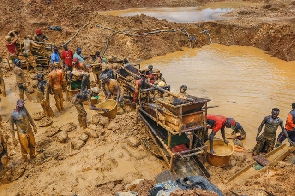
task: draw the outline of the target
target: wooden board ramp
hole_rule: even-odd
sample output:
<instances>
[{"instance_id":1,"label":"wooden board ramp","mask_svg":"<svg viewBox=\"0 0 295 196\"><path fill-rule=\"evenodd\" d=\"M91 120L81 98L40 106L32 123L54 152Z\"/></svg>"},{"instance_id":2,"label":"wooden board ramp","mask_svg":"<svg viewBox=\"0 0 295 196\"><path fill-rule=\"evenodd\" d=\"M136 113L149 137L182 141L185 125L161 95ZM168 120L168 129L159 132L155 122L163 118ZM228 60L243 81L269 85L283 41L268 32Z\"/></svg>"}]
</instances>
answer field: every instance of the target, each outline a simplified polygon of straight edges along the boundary
<instances>
[{"instance_id":1,"label":"wooden board ramp","mask_svg":"<svg viewBox=\"0 0 295 196\"><path fill-rule=\"evenodd\" d=\"M254 163L255 165L256 161L254 161L249 164L241 170L229 178L227 181L228 184L232 183L239 184L243 184L247 181L246 180L259 173L266 171L269 167L273 166L278 163L277 162L281 161L291 153L294 151L295 151L295 147L288 146L285 144L284 144L277 148L276 148L264 156L271 162L266 166L264 167L260 170L256 170L254 167Z\"/></svg>"}]
</instances>

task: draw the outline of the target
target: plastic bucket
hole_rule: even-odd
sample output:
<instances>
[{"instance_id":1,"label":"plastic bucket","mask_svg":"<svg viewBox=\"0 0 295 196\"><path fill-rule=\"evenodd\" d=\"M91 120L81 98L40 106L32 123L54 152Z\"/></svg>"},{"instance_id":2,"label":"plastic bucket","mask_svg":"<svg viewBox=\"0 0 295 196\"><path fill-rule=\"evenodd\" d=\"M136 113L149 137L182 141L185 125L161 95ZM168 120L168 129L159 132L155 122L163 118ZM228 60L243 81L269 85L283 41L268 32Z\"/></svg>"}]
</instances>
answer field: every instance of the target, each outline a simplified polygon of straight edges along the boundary
<instances>
[{"instance_id":1,"label":"plastic bucket","mask_svg":"<svg viewBox=\"0 0 295 196\"><path fill-rule=\"evenodd\" d=\"M104 113L106 112L100 111L96 111L99 113L103 116L105 116L112 119L113 118L115 118L117 114L117 103L116 101L112 99L109 99L105 101L100 103L95 107L99 108L103 108L108 109L108 112Z\"/></svg>"},{"instance_id":2,"label":"plastic bucket","mask_svg":"<svg viewBox=\"0 0 295 196\"><path fill-rule=\"evenodd\" d=\"M210 141L208 140L205 144L208 146L207 151L207 156L206 156L208 163L214 166L221 167L227 166L229 164L231 155L233 154L234 150L234 148L232 144L228 143L228 145L223 142L225 141L221 140L213 140L213 147L214 153L212 156L210 153Z\"/></svg>"}]
</instances>

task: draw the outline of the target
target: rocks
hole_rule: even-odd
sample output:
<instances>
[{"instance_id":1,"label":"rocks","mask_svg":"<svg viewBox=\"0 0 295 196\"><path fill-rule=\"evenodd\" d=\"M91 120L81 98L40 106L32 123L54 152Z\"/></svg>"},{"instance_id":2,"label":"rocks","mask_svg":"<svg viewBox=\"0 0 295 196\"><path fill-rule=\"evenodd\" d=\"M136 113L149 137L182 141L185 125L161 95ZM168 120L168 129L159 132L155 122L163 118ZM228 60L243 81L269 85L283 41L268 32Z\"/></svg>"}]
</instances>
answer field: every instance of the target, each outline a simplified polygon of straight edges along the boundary
<instances>
[{"instance_id":1,"label":"rocks","mask_svg":"<svg viewBox=\"0 0 295 196\"><path fill-rule=\"evenodd\" d=\"M138 147L140 144L140 142L136 137L132 136L127 139L127 144L131 147Z\"/></svg>"},{"instance_id":2,"label":"rocks","mask_svg":"<svg viewBox=\"0 0 295 196\"><path fill-rule=\"evenodd\" d=\"M85 142L80 139L77 139L71 142L72 143L72 147L74 150L78 150L82 148L85 144Z\"/></svg>"},{"instance_id":3,"label":"rocks","mask_svg":"<svg viewBox=\"0 0 295 196\"><path fill-rule=\"evenodd\" d=\"M77 125L72 122L65 124L60 127L59 129L62 131L70 132L77 129Z\"/></svg>"},{"instance_id":4,"label":"rocks","mask_svg":"<svg viewBox=\"0 0 295 196\"><path fill-rule=\"evenodd\" d=\"M85 142L87 141L89 137L87 133L82 133L82 135L80 137L81 140Z\"/></svg>"},{"instance_id":5,"label":"rocks","mask_svg":"<svg viewBox=\"0 0 295 196\"><path fill-rule=\"evenodd\" d=\"M92 128L88 128L84 130L88 135L90 138L98 138L98 135L95 130L91 129Z\"/></svg>"},{"instance_id":6,"label":"rocks","mask_svg":"<svg viewBox=\"0 0 295 196\"><path fill-rule=\"evenodd\" d=\"M51 126L51 127L47 129L45 133L47 137L51 137L55 135L55 134L59 132L59 128L54 126Z\"/></svg>"},{"instance_id":7,"label":"rocks","mask_svg":"<svg viewBox=\"0 0 295 196\"><path fill-rule=\"evenodd\" d=\"M59 143L63 143L67 142L68 138L68 133L66 131L62 131L58 133L57 136L57 141L61 142Z\"/></svg>"},{"instance_id":8,"label":"rocks","mask_svg":"<svg viewBox=\"0 0 295 196\"><path fill-rule=\"evenodd\" d=\"M108 125L109 124L109 120L108 117L101 116L100 114L95 114L97 115L93 115L92 118L92 123L96 125L102 125L104 127Z\"/></svg>"}]
</instances>

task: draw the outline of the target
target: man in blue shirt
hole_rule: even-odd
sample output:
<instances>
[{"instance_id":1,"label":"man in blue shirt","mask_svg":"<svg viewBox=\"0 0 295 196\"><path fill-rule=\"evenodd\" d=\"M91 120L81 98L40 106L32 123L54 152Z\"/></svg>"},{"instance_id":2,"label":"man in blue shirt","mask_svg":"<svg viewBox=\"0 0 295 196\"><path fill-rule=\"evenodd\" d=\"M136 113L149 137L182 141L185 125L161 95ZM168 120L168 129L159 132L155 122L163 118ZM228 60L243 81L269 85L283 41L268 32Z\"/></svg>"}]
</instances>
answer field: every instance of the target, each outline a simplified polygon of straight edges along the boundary
<instances>
[{"instance_id":1,"label":"man in blue shirt","mask_svg":"<svg viewBox=\"0 0 295 196\"><path fill-rule=\"evenodd\" d=\"M51 62L52 64L57 63L61 62L60 61L60 56L58 50L59 49L55 46L54 45L54 50L52 54L51 55Z\"/></svg>"},{"instance_id":2,"label":"man in blue shirt","mask_svg":"<svg viewBox=\"0 0 295 196\"><path fill-rule=\"evenodd\" d=\"M87 57L85 57L81 54L82 50L80 47L78 47L73 57L73 58L77 58L79 62L84 63L85 59L87 59Z\"/></svg>"}]
</instances>

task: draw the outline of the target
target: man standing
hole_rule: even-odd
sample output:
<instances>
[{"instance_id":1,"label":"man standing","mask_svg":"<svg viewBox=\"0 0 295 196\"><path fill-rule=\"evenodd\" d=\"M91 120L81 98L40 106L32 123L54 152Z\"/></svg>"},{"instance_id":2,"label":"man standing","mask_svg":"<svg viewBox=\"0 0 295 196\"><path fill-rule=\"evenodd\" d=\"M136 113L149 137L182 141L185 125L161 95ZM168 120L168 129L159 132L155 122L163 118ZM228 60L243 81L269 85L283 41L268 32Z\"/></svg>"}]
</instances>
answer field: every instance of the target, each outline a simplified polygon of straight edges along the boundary
<instances>
[{"instance_id":1,"label":"man standing","mask_svg":"<svg viewBox=\"0 0 295 196\"><path fill-rule=\"evenodd\" d=\"M18 36L15 30L13 30L9 32L7 36L5 36L6 42L6 46L8 51L9 59L13 62L17 57L17 52L16 43L18 39ZM13 40L11 36L15 37L14 38Z\"/></svg>"},{"instance_id":2,"label":"man standing","mask_svg":"<svg viewBox=\"0 0 295 196\"><path fill-rule=\"evenodd\" d=\"M72 67L73 55L72 51L68 49L67 45L65 45L67 44L63 45L63 49L64 49L62 52L61 56L63 63L63 64L66 68L67 72L68 70L71 71L72 71Z\"/></svg>"},{"instance_id":3,"label":"man standing","mask_svg":"<svg viewBox=\"0 0 295 196\"><path fill-rule=\"evenodd\" d=\"M89 109L92 110L101 110L106 111L106 109L96 108L91 102L91 97L93 96L97 96L99 93L99 88L97 87L95 87L89 90L81 90L76 94L73 96L72 101L73 104L76 108L78 112L78 118L79 126L84 129L85 128L87 127L87 113L84 108L83 102L86 101L88 101Z\"/></svg>"},{"instance_id":4,"label":"man standing","mask_svg":"<svg viewBox=\"0 0 295 196\"><path fill-rule=\"evenodd\" d=\"M256 139L257 143L254 148L253 151L253 155L255 156L261 153L262 152L266 152L266 153L270 152L273 148L275 144L276 136L276 132L278 127L280 126L283 132L284 126L283 128L283 123L282 119L278 117L280 110L277 108L273 108L271 113L272 114L265 117L264 118L261 124L258 128L258 131ZM261 132L264 125L265 125L264 131L259 137L260 132Z\"/></svg>"},{"instance_id":5,"label":"man standing","mask_svg":"<svg viewBox=\"0 0 295 196\"><path fill-rule=\"evenodd\" d=\"M28 161L27 155L29 154L31 159L36 157L35 153L36 147L34 134L33 134L31 126L33 126L33 129L35 133L37 132L37 128L33 120L27 110L24 106L24 101L20 99L20 100L17 101L16 109L11 113L10 118L10 127L13 141L14 145L17 145L17 141L15 137L15 132L14 125L16 125L17 131L18 136L21 147L22 158L24 161Z\"/></svg>"},{"instance_id":6,"label":"man standing","mask_svg":"<svg viewBox=\"0 0 295 196\"><path fill-rule=\"evenodd\" d=\"M86 58L87 60L87 57L85 57L81 54L82 50L80 47L78 47L73 57L73 58L77 58L79 63L83 63L84 64Z\"/></svg>"},{"instance_id":7,"label":"man standing","mask_svg":"<svg viewBox=\"0 0 295 196\"><path fill-rule=\"evenodd\" d=\"M19 59L15 59L14 61L15 67L13 71L16 76L16 82L19 89L19 93L20 99L24 100L24 93L26 93L27 99L28 97L29 101L31 101L31 97L27 90L26 78L25 77L23 70L20 68L22 64L20 60Z\"/></svg>"},{"instance_id":8,"label":"man standing","mask_svg":"<svg viewBox=\"0 0 295 196\"><path fill-rule=\"evenodd\" d=\"M49 92L54 94L55 104L57 108L59 111L60 112L64 110L63 105L63 101L62 86L64 77L62 71L58 69L58 65L57 63L53 64L53 68L51 72L48 74L49 88Z\"/></svg>"},{"instance_id":9,"label":"man standing","mask_svg":"<svg viewBox=\"0 0 295 196\"><path fill-rule=\"evenodd\" d=\"M38 80L37 87L37 91L36 96L37 94L37 101L42 104L41 105L44 113L46 117L53 117L54 115L54 113L51 107L50 106L49 98L48 83L44 79L44 75L40 73L39 73L33 78Z\"/></svg>"},{"instance_id":10,"label":"man standing","mask_svg":"<svg viewBox=\"0 0 295 196\"><path fill-rule=\"evenodd\" d=\"M6 98L6 94L5 83L3 77L2 66L0 66L0 94L2 94L4 98L5 96ZM2 59L0 56L0 65L2 65Z\"/></svg>"},{"instance_id":11,"label":"man standing","mask_svg":"<svg viewBox=\"0 0 295 196\"><path fill-rule=\"evenodd\" d=\"M292 109L288 114L285 126L285 129L278 135L276 147L280 146L287 137L290 144L290 145L294 145L295 143L295 103L292 103Z\"/></svg>"},{"instance_id":12,"label":"man standing","mask_svg":"<svg viewBox=\"0 0 295 196\"><path fill-rule=\"evenodd\" d=\"M59 64L60 62L60 56L58 50L58 49L55 45L53 51L53 52L50 57L50 60L52 64L57 63Z\"/></svg>"},{"instance_id":13,"label":"man standing","mask_svg":"<svg viewBox=\"0 0 295 196\"><path fill-rule=\"evenodd\" d=\"M224 139L224 143L228 144L229 142L226 140L225 135L225 127L230 128L234 130L236 127L236 123L234 119L232 118L228 118L224 116L220 115L207 115L206 121L207 123L207 128L210 129L212 129L212 131L209 137L210 145L210 154L212 154L214 153L213 148L213 141L214 137L219 130L221 130L223 141ZM205 140L207 139L208 135L208 130L207 130L205 134Z\"/></svg>"},{"instance_id":14,"label":"man standing","mask_svg":"<svg viewBox=\"0 0 295 196\"><path fill-rule=\"evenodd\" d=\"M40 48L40 45L36 44L32 39L30 35L28 35L24 41L24 49L23 54L26 58L27 69L29 72L29 67L30 65L33 66L35 71L37 71L36 67L37 65L36 61L36 57L32 55L32 47L36 47Z\"/></svg>"}]
</instances>

